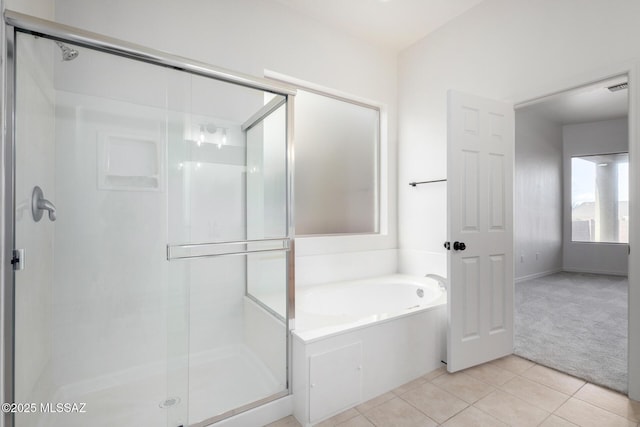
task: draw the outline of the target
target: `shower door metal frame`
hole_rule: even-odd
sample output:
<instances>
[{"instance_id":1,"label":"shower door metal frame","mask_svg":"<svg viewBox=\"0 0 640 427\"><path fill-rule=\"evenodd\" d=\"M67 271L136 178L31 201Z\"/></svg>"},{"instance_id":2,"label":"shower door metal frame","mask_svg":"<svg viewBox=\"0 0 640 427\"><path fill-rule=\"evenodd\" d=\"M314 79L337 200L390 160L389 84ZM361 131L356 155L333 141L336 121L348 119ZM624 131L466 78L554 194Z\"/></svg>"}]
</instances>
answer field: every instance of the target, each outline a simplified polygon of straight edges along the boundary
<instances>
[{"instance_id":1,"label":"shower door metal frame","mask_svg":"<svg viewBox=\"0 0 640 427\"><path fill-rule=\"evenodd\" d=\"M14 284L13 251L15 247L14 232L15 206L14 193L15 169L14 165L15 123L14 117L15 107L15 32L12 27L6 26L5 37L6 56L4 60L3 103L4 112L2 122L3 128L1 153L2 161L1 187L3 207L0 220L3 236L0 252L2 259L0 266L1 293L0 298L2 309L2 349L1 354L2 370L1 374L2 386L2 392L1 403L14 402L14 295ZM4 427L14 427L14 417L12 413L2 413L0 425Z\"/></svg>"},{"instance_id":2,"label":"shower door metal frame","mask_svg":"<svg viewBox=\"0 0 640 427\"><path fill-rule=\"evenodd\" d=\"M0 228L2 232L0 252L0 305L2 312L0 317L1 345L0 357L1 403L13 403L14 396L15 276L13 252L15 248L15 122L16 100L16 34L20 32L58 41L65 42L110 54L241 86L269 92L286 97L286 168L286 203L287 235L283 240L288 241L286 274L287 312L286 366L287 388L282 392L234 410L229 415L236 414L288 395L292 394L292 380L290 331L294 328L295 316L295 261L293 185L293 108L296 89L288 85L229 70L125 41L12 11L5 10L3 20L6 55L2 64L4 70L3 93L4 114L0 118L2 126L0 157L2 168L0 188L0 199L4 206L0 213ZM14 427L13 413L3 413L0 422L0 427ZM220 419L215 417L204 422Z\"/></svg>"}]
</instances>

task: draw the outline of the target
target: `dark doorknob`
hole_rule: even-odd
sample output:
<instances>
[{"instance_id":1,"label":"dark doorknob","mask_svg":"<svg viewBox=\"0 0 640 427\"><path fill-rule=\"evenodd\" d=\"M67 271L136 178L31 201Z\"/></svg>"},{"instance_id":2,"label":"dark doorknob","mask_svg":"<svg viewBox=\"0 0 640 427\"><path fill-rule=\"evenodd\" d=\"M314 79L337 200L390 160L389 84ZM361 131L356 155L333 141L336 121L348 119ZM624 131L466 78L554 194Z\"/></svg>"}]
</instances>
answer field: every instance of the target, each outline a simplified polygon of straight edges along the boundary
<instances>
[{"instance_id":1,"label":"dark doorknob","mask_svg":"<svg viewBox=\"0 0 640 427\"><path fill-rule=\"evenodd\" d=\"M456 250L464 251L466 248L466 246L464 242L459 242L455 241L453 245L453 249Z\"/></svg>"},{"instance_id":2,"label":"dark doorknob","mask_svg":"<svg viewBox=\"0 0 640 427\"><path fill-rule=\"evenodd\" d=\"M445 241L447 242L444 242L444 248L448 250L450 250L450 246L451 246L449 241Z\"/></svg>"}]
</instances>

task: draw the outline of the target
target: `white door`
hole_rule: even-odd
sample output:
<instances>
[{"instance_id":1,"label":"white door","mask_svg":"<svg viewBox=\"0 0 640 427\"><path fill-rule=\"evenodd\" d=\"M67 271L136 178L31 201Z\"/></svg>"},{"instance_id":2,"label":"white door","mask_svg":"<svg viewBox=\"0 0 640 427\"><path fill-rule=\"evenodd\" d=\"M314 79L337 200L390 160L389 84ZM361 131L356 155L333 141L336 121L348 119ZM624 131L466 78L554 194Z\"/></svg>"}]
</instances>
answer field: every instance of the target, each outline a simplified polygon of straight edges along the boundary
<instances>
[{"instance_id":1,"label":"white door","mask_svg":"<svg viewBox=\"0 0 640 427\"><path fill-rule=\"evenodd\" d=\"M450 248L448 255L449 299L448 308L448 371L453 372L483 363L512 353L513 347L513 181L514 159L514 115L512 105L451 91L448 95L448 241Z\"/></svg>"}]
</instances>

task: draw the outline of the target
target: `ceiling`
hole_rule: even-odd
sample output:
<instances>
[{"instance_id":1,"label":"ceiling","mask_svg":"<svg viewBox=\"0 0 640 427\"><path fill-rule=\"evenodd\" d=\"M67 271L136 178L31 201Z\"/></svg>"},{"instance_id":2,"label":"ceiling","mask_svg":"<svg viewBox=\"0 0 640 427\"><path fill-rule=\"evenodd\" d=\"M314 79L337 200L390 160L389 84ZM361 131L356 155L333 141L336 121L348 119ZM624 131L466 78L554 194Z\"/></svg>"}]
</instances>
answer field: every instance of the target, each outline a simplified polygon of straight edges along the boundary
<instances>
[{"instance_id":1,"label":"ceiling","mask_svg":"<svg viewBox=\"0 0 640 427\"><path fill-rule=\"evenodd\" d=\"M483 0L269 0L279 3L332 27L375 45L396 51L400 51L410 46L464 12L479 4ZM554 95L527 104L526 109L561 124L581 123L625 117L628 109L627 89L617 92L610 92L607 87L626 81L626 77L617 77Z\"/></svg>"},{"instance_id":2,"label":"ceiling","mask_svg":"<svg viewBox=\"0 0 640 427\"><path fill-rule=\"evenodd\" d=\"M481 2L483 0L272 0L287 6L314 19L323 23L340 29L372 44L397 51L403 50L454 18Z\"/></svg>"},{"instance_id":3,"label":"ceiling","mask_svg":"<svg viewBox=\"0 0 640 427\"><path fill-rule=\"evenodd\" d=\"M626 117L628 113L628 89L612 92L606 88L628 81L626 76L620 76L543 98L521 108L562 125L582 123Z\"/></svg>"}]
</instances>

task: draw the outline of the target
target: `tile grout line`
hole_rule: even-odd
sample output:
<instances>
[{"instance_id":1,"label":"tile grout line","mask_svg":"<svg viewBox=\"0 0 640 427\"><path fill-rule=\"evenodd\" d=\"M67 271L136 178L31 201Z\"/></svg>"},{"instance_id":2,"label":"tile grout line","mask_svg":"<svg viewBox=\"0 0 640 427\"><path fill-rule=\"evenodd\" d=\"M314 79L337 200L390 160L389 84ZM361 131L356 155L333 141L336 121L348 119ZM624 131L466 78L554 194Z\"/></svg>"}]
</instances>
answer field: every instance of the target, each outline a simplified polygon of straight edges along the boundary
<instances>
[{"instance_id":1,"label":"tile grout line","mask_svg":"<svg viewBox=\"0 0 640 427\"><path fill-rule=\"evenodd\" d=\"M442 425L427 414L419 408L404 398L400 395L398 397L429 419L434 422L438 425ZM436 384L431 384L431 381L425 381L428 383L442 391L454 397L459 400L463 400L457 396L441 388ZM450 417L442 422L447 422L450 418L455 416L469 407L468 403L462 410L457 412ZM404 394L405 394L411 390L407 390ZM466 404L467 402L462 401Z\"/></svg>"},{"instance_id":2,"label":"tile grout line","mask_svg":"<svg viewBox=\"0 0 640 427\"><path fill-rule=\"evenodd\" d=\"M615 413L607 409L601 407L591 402L586 401L572 396L572 398L584 403L585 404L597 409L598 409L616 417L620 418L632 423L637 423L637 421L629 419L628 417L618 414Z\"/></svg>"},{"instance_id":3,"label":"tile grout line","mask_svg":"<svg viewBox=\"0 0 640 427\"><path fill-rule=\"evenodd\" d=\"M532 361L533 365L524 370L520 373L498 366L491 362L487 362L494 367L513 374L514 376L503 384L499 385L489 383L472 375L469 376L474 379L494 388L494 391L468 405L466 409L470 406L494 418L494 416L479 408L474 404L498 390L511 396L531 406L547 413L547 416L543 419L539 425L543 423L553 415L559 416L554 413L561 407L589 382L585 382L572 394L568 394L535 380L521 375L525 372L537 366L541 366L547 368ZM562 394L563 396L567 396L559 406L555 410L551 411L538 405L524 399L504 389L503 386L516 378L519 378L533 383L555 392ZM461 411L451 417L453 417L463 411ZM564 373L560 373L564 375L568 375ZM437 384L433 384L434 386L438 386ZM575 377L569 375L570 377L575 378Z\"/></svg>"},{"instance_id":4,"label":"tile grout line","mask_svg":"<svg viewBox=\"0 0 640 427\"><path fill-rule=\"evenodd\" d=\"M559 418L572 424L576 424L574 423L572 423L574 422L558 414L556 414L555 411L550 415L553 415Z\"/></svg>"},{"instance_id":5,"label":"tile grout line","mask_svg":"<svg viewBox=\"0 0 640 427\"><path fill-rule=\"evenodd\" d=\"M559 371L555 369L536 363L535 365L522 372L523 374L533 368L539 366L543 368L548 369L559 374L584 382L577 390L570 394L558 389L558 388L549 385L541 382L535 379L531 378L521 375L520 376L531 381L544 386L553 390L572 397L583 387L587 384L591 384L587 380L573 376L564 372Z\"/></svg>"},{"instance_id":6,"label":"tile grout line","mask_svg":"<svg viewBox=\"0 0 640 427\"><path fill-rule=\"evenodd\" d=\"M471 406L475 409L492 418L497 420L502 423L507 425L509 424L501 420L495 416L478 407L475 406L475 402L473 405L469 405Z\"/></svg>"},{"instance_id":7,"label":"tile grout line","mask_svg":"<svg viewBox=\"0 0 640 427\"><path fill-rule=\"evenodd\" d=\"M632 419L625 415L621 415L611 411L611 410L600 405L594 402L589 401L579 397L575 396L580 390L590 384L591 385L602 388L609 392L615 393L626 398L629 402L632 401L629 397L624 395L619 392L607 388L602 386L587 382L583 387L582 387L571 397L586 403L603 410L626 419L633 423L638 423L640 420L636 420Z\"/></svg>"},{"instance_id":8,"label":"tile grout line","mask_svg":"<svg viewBox=\"0 0 640 427\"><path fill-rule=\"evenodd\" d=\"M523 371L522 374L518 374L519 377L523 379L528 380L534 383L542 386L567 396L567 397L555 410L551 411L547 417L540 423L540 425L553 415L563 419L569 422L572 422L562 417L555 413L562 407L580 390L589 382L586 382L581 386L572 394L568 394L533 379L524 376L523 373L537 366L541 366L544 367L544 365L540 365L537 363L531 362L535 364ZM565 373L561 374L569 375ZM551 367L547 369L552 369ZM560 372L559 370L555 372ZM573 378L578 378L574 377L570 376Z\"/></svg>"},{"instance_id":9,"label":"tile grout line","mask_svg":"<svg viewBox=\"0 0 640 427\"><path fill-rule=\"evenodd\" d=\"M623 418L630 422L635 423L636 421L628 418L628 417L617 414L608 409L597 404L580 398L576 396L581 390L589 385L593 385L597 387L601 387L588 381L551 368L546 367L535 362L534 365L526 369L523 373L537 366L541 366L559 373L585 382L579 388L569 395L546 384L544 384L533 379L517 374L522 378L543 386L560 393L568 396L558 408L551 412L547 418L549 418L552 414L569 422L572 422L556 413L556 412L571 399L576 399L593 406L615 416ZM625 396L618 392L604 387L603 387L605 390ZM509 392L501 389L501 390L509 394ZM533 405L538 407L537 405ZM638 426L640 426L639 422Z\"/></svg>"},{"instance_id":10,"label":"tile grout line","mask_svg":"<svg viewBox=\"0 0 640 427\"><path fill-rule=\"evenodd\" d=\"M563 401L558 407L552 411L549 410L529 401L525 400L521 397L509 391L502 388L502 386L498 386L497 389L503 392L521 400L530 405L549 413L550 415L554 413L569 400L572 396L561 392L543 384L534 381L530 379L525 377L519 376L521 379L528 380L536 384L547 388L552 391L559 393L567 397ZM507 381L510 382L511 380Z\"/></svg>"},{"instance_id":11,"label":"tile grout line","mask_svg":"<svg viewBox=\"0 0 640 427\"><path fill-rule=\"evenodd\" d=\"M400 395L398 397L418 411L424 415L429 419L435 422L439 426L466 409L471 405L461 399L457 396L443 389L436 384L432 384L429 380L424 383L428 383L435 387L444 392L465 403L465 408L455 413L448 418L442 423L440 423L427 414L425 412L418 408L410 402L406 400ZM402 394L406 394L410 390L406 390L408 391Z\"/></svg>"},{"instance_id":12,"label":"tile grout line","mask_svg":"<svg viewBox=\"0 0 640 427\"><path fill-rule=\"evenodd\" d=\"M585 384L584 384L575 391L571 396L571 397L575 397L576 394L586 386L591 383L585 380Z\"/></svg>"},{"instance_id":13,"label":"tile grout line","mask_svg":"<svg viewBox=\"0 0 640 427\"><path fill-rule=\"evenodd\" d=\"M358 409L358 413L359 411L360 413L365 419L366 420L371 424L374 426L376 426L376 424L370 419L365 415L367 414L360 412ZM372 407L371 409L373 409Z\"/></svg>"},{"instance_id":14,"label":"tile grout line","mask_svg":"<svg viewBox=\"0 0 640 427\"><path fill-rule=\"evenodd\" d=\"M541 421L541 425L553 415L567 421L573 422L557 414L558 410L564 406L569 400L575 399L592 406L607 413L621 418L640 426L637 421L630 419L626 416L618 414L599 405L578 397L576 395L588 385L598 386L590 382L531 361L532 365L519 372L498 365L491 361L486 363L497 369L515 375L504 383L499 385L488 382L467 373L472 379L494 389L490 393L470 403L456 394L433 382L444 375L455 375L447 373L446 369L438 368L400 386L395 389L399 389L408 384L413 383L413 386L399 393L392 390L387 393L391 393L392 397L369 408L363 412L355 406L353 416L340 421L340 425L361 415L371 424L376 425L374 421L367 416L368 412L393 399L398 398L440 426L447 422L461 413L471 407L493 418L494 416L475 406L479 401L498 391L505 393L530 406L543 411L548 415ZM464 403L465 407L450 416L440 424L426 413L402 396L407 393L425 384L429 384L440 391L450 395ZM555 410L551 411L527 400L503 388L507 384L515 379L519 379L530 382L567 397L563 401ZM535 379L524 376L525 373L538 366L556 372L561 375L576 379L584 382L577 389L570 394ZM384 393L360 404L361 405L378 398L386 393ZM440 369L436 375L428 379L425 377ZM619 392L603 388L619 395ZM525 361L529 359L519 358ZM416 381L421 379L424 381Z\"/></svg>"},{"instance_id":15,"label":"tile grout line","mask_svg":"<svg viewBox=\"0 0 640 427\"><path fill-rule=\"evenodd\" d=\"M546 422L550 417L554 415L554 413L549 413L549 415L548 415L537 425L540 426Z\"/></svg>"}]
</instances>

